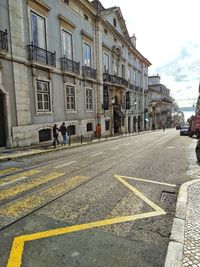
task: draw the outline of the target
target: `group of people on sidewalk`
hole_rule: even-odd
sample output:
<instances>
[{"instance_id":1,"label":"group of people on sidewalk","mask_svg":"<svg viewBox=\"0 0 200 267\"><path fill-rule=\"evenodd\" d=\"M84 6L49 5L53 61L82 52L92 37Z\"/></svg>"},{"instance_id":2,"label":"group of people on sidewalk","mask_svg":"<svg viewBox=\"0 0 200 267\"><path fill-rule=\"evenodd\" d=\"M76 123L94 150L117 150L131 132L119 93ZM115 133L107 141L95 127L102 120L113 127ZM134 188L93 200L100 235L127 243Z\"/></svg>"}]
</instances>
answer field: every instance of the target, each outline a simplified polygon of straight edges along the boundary
<instances>
[{"instance_id":1,"label":"group of people on sidewalk","mask_svg":"<svg viewBox=\"0 0 200 267\"><path fill-rule=\"evenodd\" d=\"M65 127L65 122L64 121L60 127L59 129L57 126L57 124L54 124L53 129L53 141L52 145L53 145L55 149L56 147L56 143L58 144L60 143L58 139L59 135L59 131L61 133L62 137L63 141L62 139L61 145L66 145L68 141L69 136L69 132L66 126Z\"/></svg>"}]
</instances>

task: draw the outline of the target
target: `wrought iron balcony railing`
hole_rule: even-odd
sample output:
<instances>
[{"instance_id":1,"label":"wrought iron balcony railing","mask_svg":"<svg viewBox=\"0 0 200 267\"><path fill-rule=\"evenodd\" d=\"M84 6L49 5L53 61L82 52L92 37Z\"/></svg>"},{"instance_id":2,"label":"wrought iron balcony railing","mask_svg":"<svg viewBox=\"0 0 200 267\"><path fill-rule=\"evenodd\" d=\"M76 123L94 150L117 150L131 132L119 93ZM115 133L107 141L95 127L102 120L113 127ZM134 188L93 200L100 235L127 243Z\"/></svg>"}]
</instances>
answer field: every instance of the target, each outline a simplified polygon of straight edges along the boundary
<instances>
[{"instance_id":1,"label":"wrought iron balcony railing","mask_svg":"<svg viewBox=\"0 0 200 267\"><path fill-rule=\"evenodd\" d=\"M112 75L108 73L103 73L103 81L106 82L115 83L121 85L123 85L127 87L128 85L128 80L127 82L124 78L120 77L116 76L118 75Z\"/></svg>"},{"instance_id":2,"label":"wrought iron balcony railing","mask_svg":"<svg viewBox=\"0 0 200 267\"><path fill-rule=\"evenodd\" d=\"M89 78L96 79L96 74L97 74L95 69L93 69L87 66L82 66L82 71L84 79L85 78Z\"/></svg>"},{"instance_id":3,"label":"wrought iron balcony railing","mask_svg":"<svg viewBox=\"0 0 200 267\"><path fill-rule=\"evenodd\" d=\"M30 60L34 60L39 62L40 63L48 65L54 67L56 66L56 52L53 53L44 49L38 47L32 44L27 46L28 50L28 59Z\"/></svg>"},{"instance_id":4,"label":"wrought iron balcony railing","mask_svg":"<svg viewBox=\"0 0 200 267\"><path fill-rule=\"evenodd\" d=\"M64 72L65 71L77 74L79 75L80 73L80 63L74 61L66 58L64 57L60 59L61 61L61 68Z\"/></svg>"},{"instance_id":5,"label":"wrought iron balcony railing","mask_svg":"<svg viewBox=\"0 0 200 267\"><path fill-rule=\"evenodd\" d=\"M112 83L112 75L108 73L103 73L103 81Z\"/></svg>"},{"instance_id":6,"label":"wrought iron balcony railing","mask_svg":"<svg viewBox=\"0 0 200 267\"><path fill-rule=\"evenodd\" d=\"M8 35L7 30L3 31L0 31L0 50L4 50L7 51L8 49Z\"/></svg>"}]
</instances>

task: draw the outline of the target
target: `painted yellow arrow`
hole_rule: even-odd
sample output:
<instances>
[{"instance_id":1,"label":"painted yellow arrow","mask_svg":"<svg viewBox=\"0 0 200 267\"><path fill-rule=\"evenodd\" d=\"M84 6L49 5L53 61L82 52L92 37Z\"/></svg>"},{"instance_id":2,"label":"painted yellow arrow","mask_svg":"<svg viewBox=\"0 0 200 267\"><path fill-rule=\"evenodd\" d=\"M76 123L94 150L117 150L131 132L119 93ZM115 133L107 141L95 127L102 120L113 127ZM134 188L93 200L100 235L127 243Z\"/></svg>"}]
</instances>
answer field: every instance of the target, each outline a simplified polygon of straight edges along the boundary
<instances>
[{"instance_id":1,"label":"painted yellow arrow","mask_svg":"<svg viewBox=\"0 0 200 267\"><path fill-rule=\"evenodd\" d=\"M15 237L14 240L7 265L7 267L20 267L21 265L22 256L24 248L24 243L28 241L38 240L39 239L51 237L84 230L103 226L120 223L146 218L163 215L167 213L157 205L151 201L135 188L125 181L126 177L115 175L115 178L129 189L136 195L140 198L154 210L154 211L138 214L113 218L97 221L87 223L78 225L71 226L50 230L45 231L32 234Z\"/></svg>"}]
</instances>

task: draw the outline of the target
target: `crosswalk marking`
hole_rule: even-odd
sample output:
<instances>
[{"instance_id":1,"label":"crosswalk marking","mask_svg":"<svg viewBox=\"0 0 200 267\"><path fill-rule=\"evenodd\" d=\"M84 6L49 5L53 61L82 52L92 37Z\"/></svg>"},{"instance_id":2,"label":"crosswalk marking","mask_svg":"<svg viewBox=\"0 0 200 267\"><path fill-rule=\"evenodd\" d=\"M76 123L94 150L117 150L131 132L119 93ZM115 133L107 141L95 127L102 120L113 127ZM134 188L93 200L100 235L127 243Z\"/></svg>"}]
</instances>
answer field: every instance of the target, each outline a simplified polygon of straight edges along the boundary
<instances>
[{"instance_id":1,"label":"crosswalk marking","mask_svg":"<svg viewBox=\"0 0 200 267\"><path fill-rule=\"evenodd\" d=\"M100 152L90 155L92 157L97 156L103 154L103 152Z\"/></svg>"},{"instance_id":2,"label":"crosswalk marking","mask_svg":"<svg viewBox=\"0 0 200 267\"><path fill-rule=\"evenodd\" d=\"M0 181L0 187L5 185L8 184L16 183L18 181L29 177L30 176L34 175L40 172L40 170L32 169L34 170L30 170L15 174L5 178L2 178Z\"/></svg>"},{"instance_id":3,"label":"crosswalk marking","mask_svg":"<svg viewBox=\"0 0 200 267\"><path fill-rule=\"evenodd\" d=\"M72 162L68 162L54 167L55 169L63 167L77 162L78 161L70 161Z\"/></svg>"},{"instance_id":4,"label":"crosswalk marking","mask_svg":"<svg viewBox=\"0 0 200 267\"><path fill-rule=\"evenodd\" d=\"M88 180L88 177L84 176L76 176L61 182L59 184L52 187L41 190L38 190L37 193L33 192L28 195L25 196L9 203L1 207L0 208L0 218L3 218L3 220L0 219L0 227L2 227L14 221L24 215L45 204L45 203L50 201L58 197L64 193L69 191L81 184L87 180Z\"/></svg>"},{"instance_id":5,"label":"crosswalk marking","mask_svg":"<svg viewBox=\"0 0 200 267\"><path fill-rule=\"evenodd\" d=\"M48 174L27 182L23 182L21 183L4 190L0 190L0 201L5 200L9 198L17 195L35 187L42 185L58 178L64 175L64 173L53 172L55 173Z\"/></svg>"}]
</instances>

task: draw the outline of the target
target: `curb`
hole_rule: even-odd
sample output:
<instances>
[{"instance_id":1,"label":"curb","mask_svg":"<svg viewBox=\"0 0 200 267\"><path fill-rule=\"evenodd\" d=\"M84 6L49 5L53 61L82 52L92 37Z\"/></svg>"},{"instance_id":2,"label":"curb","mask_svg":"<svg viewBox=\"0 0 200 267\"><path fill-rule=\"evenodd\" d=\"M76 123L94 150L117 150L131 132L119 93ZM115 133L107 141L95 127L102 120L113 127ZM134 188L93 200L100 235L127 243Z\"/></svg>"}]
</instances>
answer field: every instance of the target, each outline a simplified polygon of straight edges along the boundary
<instances>
[{"instance_id":1,"label":"curb","mask_svg":"<svg viewBox=\"0 0 200 267\"><path fill-rule=\"evenodd\" d=\"M177 200L175 217L173 223L170 237L170 241L168 247L164 267L182 267L184 242L185 226L186 211L187 207L188 193L188 189L192 184L200 182L200 179L196 179L182 184L179 190L178 200Z\"/></svg>"},{"instance_id":2,"label":"curb","mask_svg":"<svg viewBox=\"0 0 200 267\"><path fill-rule=\"evenodd\" d=\"M17 154L6 156L1 158L1 155L0 158L0 162L6 162L4 161L14 160L20 158L26 157L43 154L48 153L55 151L57 151L65 149L69 149L75 147L87 145L89 145L101 142L105 142L107 141L116 139L121 138L135 136L132 134L128 135L129 134L125 135L119 135L107 138L107 139L102 138L101 140L94 140L91 142L87 142L80 144L82 143L75 143L71 145L63 146L55 148L50 148L45 150L39 150L41 148L34 148L33 149L32 153L30 150L30 153L25 153L20 155L19 153L17 156ZM150 131L146 131L144 132L140 132L140 135L144 134L151 133ZM38 149L39 151L37 151ZM35 152L34 150L35 149Z\"/></svg>"}]
</instances>

